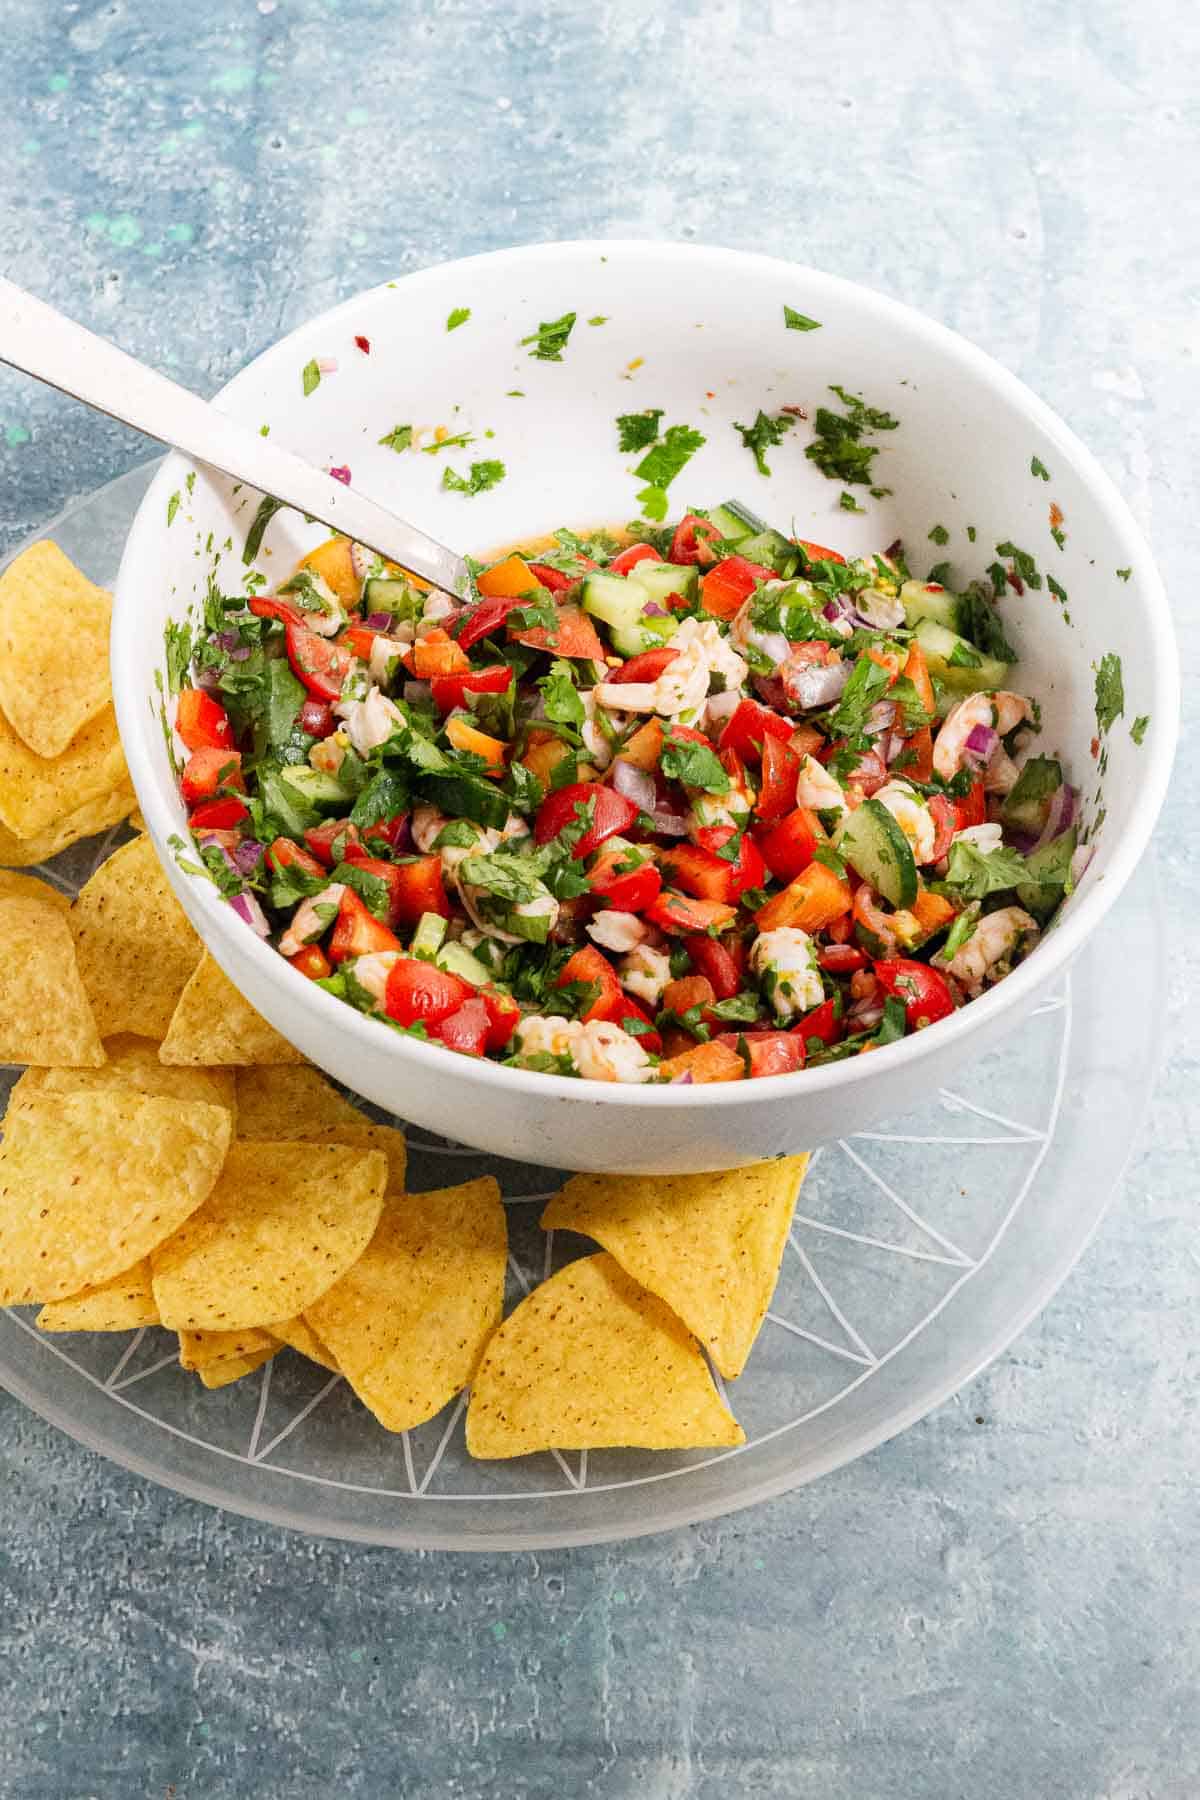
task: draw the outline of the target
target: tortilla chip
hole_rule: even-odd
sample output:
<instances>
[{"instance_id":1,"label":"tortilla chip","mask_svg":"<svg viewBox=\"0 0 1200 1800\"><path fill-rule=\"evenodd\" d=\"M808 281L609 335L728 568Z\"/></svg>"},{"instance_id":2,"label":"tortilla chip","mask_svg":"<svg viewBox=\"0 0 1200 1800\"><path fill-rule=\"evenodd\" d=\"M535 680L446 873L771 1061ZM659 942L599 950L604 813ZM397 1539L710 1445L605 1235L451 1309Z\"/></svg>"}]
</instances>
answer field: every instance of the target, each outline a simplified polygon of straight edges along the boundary
<instances>
[{"instance_id":1,"label":"tortilla chip","mask_svg":"<svg viewBox=\"0 0 1200 1800\"><path fill-rule=\"evenodd\" d=\"M260 1016L206 951L183 991L159 1051L162 1062L178 1064L268 1065L304 1062L302 1054Z\"/></svg>"},{"instance_id":2,"label":"tortilla chip","mask_svg":"<svg viewBox=\"0 0 1200 1800\"><path fill-rule=\"evenodd\" d=\"M138 837L120 848L100 866L81 890L70 915L81 972L102 1036L128 1032L161 1040L167 1032L182 992L202 957L202 944L176 899L149 837Z\"/></svg>"},{"instance_id":3,"label":"tortilla chip","mask_svg":"<svg viewBox=\"0 0 1200 1800\"><path fill-rule=\"evenodd\" d=\"M736 1378L742 1371L768 1308L808 1158L803 1155L713 1174L650 1177L586 1175L573 1176L542 1213L542 1228L570 1230L595 1239L635 1281L665 1302L705 1346L723 1377Z\"/></svg>"},{"instance_id":4,"label":"tortilla chip","mask_svg":"<svg viewBox=\"0 0 1200 1800\"><path fill-rule=\"evenodd\" d=\"M319 1071L307 1064L240 1069L236 1076L239 1137L280 1142L303 1138L331 1126L367 1124L366 1116L344 1099Z\"/></svg>"},{"instance_id":5,"label":"tortilla chip","mask_svg":"<svg viewBox=\"0 0 1200 1800\"><path fill-rule=\"evenodd\" d=\"M271 1335L315 1363L335 1373L341 1373L340 1368L332 1354L321 1342L315 1333L303 1318L297 1317L286 1321L273 1323L270 1328Z\"/></svg>"},{"instance_id":6,"label":"tortilla chip","mask_svg":"<svg viewBox=\"0 0 1200 1800\"><path fill-rule=\"evenodd\" d=\"M108 652L112 597L89 581L53 542L43 541L22 552L0 576L0 708L22 741L41 758L57 757L81 728L108 704L111 698Z\"/></svg>"},{"instance_id":7,"label":"tortilla chip","mask_svg":"<svg viewBox=\"0 0 1200 1800\"><path fill-rule=\"evenodd\" d=\"M618 1447L673 1449L731 1446L744 1442L743 1432L718 1395L698 1344L663 1302L634 1283L608 1254L600 1254L569 1263L521 1302L490 1341L473 1385L465 1429L468 1452L479 1459L507 1458L555 1448L573 1450Z\"/></svg>"},{"instance_id":8,"label":"tortilla chip","mask_svg":"<svg viewBox=\"0 0 1200 1800\"><path fill-rule=\"evenodd\" d=\"M157 1246L151 1259L154 1294L163 1322L176 1329L242 1330L303 1312L356 1261L368 1244L378 1221L387 1179L387 1160L378 1152L288 1143L243 1142L234 1141L220 1178L205 1203L173 1237Z\"/></svg>"},{"instance_id":9,"label":"tortilla chip","mask_svg":"<svg viewBox=\"0 0 1200 1800\"><path fill-rule=\"evenodd\" d=\"M121 1331L160 1323L151 1287L149 1258L142 1258L131 1268L103 1283L85 1288L78 1293L43 1306L34 1323L41 1329L54 1332L97 1331Z\"/></svg>"},{"instance_id":10,"label":"tortilla chip","mask_svg":"<svg viewBox=\"0 0 1200 1800\"><path fill-rule=\"evenodd\" d=\"M50 884L34 876L23 875L8 869L0 868L0 898L38 899L45 901L64 913L69 912L71 904L69 896Z\"/></svg>"},{"instance_id":11,"label":"tortilla chip","mask_svg":"<svg viewBox=\"0 0 1200 1800\"><path fill-rule=\"evenodd\" d=\"M229 1357L198 1370L203 1385L209 1389L218 1389L231 1384L251 1373L278 1353L278 1344L261 1349L249 1355Z\"/></svg>"},{"instance_id":12,"label":"tortilla chip","mask_svg":"<svg viewBox=\"0 0 1200 1800\"><path fill-rule=\"evenodd\" d=\"M164 1066L159 1060L156 1042L130 1035L116 1035L103 1043L109 1060L101 1067L84 1069L27 1069L10 1091L8 1110L9 1118L42 1095L89 1092L105 1088L117 1088L147 1096L204 1102L224 1107L234 1117L236 1105L234 1078L231 1070Z\"/></svg>"},{"instance_id":13,"label":"tortilla chip","mask_svg":"<svg viewBox=\"0 0 1200 1800\"><path fill-rule=\"evenodd\" d=\"M221 1169L231 1134L228 1111L202 1102L181 1102L111 1089L87 1093L46 1095L20 1110L8 1124L0 1151L0 1305L61 1300L128 1270L179 1227L207 1199Z\"/></svg>"},{"instance_id":14,"label":"tortilla chip","mask_svg":"<svg viewBox=\"0 0 1200 1800\"><path fill-rule=\"evenodd\" d=\"M305 1312L305 1320L331 1352L356 1393L388 1430L404 1431L436 1415L472 1378L488 1339L501 1320L507 1251L506 1222L498 1183L490 1176L427 1194L389 1196L370 1246L344 1277Z\"/></svg>"},{"instance_id":15,"label":"tortilla chip","mask_svg":"<svg viewBox=\"0 0 1200 1800\"><path fill-rule=\"evenodd\" d=\"M254 1328L243 1331L207 1331L183 1330L178 1333L180 1365L186 1370L200 1370L235 1357L247 1357L261 1350L278 1348L278 1340L270 1333Z\"/></svg>"},{"instance_id":16,"label":"tortilla chip","mask_svg":"<svg viewBox=\"0 0 1200 1800\"><path fill-rule=\"evenodd\" d=\"M0 863L16 868L28 868L43 863L75 843L97 835L126 818L137 801L131 783L126 780L119 783L110 791L58 817L34 835L26 838L19 837L0 820Z\"/></svg>"},{"instance_id":17,"label":"tortilla chip","mask_svg":"<svg viewBox=\"0 0 1200 1800\"><path fill-rule=\"evenodd\" d=\"M18 838L31 838L46 832L53 822L129 782L113 710L110 703L75 735L65 750L53 759L36 755L15 732L4 714L0 712L0 821Z\"/></svg>"},{"instance_id":18,"label":"tortilla chip","mask_svg":"<svg viewBox=\"0 0 1200 1800\"><path fill-rule=\"evenodd\" d=\"M77 965L73 939L65 916L53 903L40 898L0 897L0 1061L50 1066L64 1065L99 1066L106 1057Z\"/></svg>"}]
</instances>

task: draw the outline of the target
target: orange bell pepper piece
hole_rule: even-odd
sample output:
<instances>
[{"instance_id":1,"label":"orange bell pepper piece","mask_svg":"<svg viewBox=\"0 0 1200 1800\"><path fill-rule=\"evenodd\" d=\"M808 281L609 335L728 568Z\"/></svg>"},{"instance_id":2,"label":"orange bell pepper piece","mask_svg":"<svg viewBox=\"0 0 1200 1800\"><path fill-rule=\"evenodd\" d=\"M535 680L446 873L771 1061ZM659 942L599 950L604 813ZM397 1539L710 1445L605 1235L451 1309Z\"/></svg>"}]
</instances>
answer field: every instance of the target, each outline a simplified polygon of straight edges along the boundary
<instances>
[{"instance_id":1,"label":"orange bell pepper piece","mask_svg":"<svg viewBox=\"0 0 1200 1800\"><path fill-rule=\"evenodd\" d=\"M464 651L444 630L437 629L417 639L412 648L412 664L414 675L419 679L429 679L435 676L450 675L466 672L470 669L469 659Z\"/></svg>"},{"instance_id":2,"label":"orange bell pepper piece","mask_svg":"<svg viewBox=\"0 0 1200 1800\"><path fill-rule=\"evenodd\" d=\"M484 772L490 776L502 776L505 772L505 743L472 726L464 715L452 715L445 724L446 736L455 748L484 757L487 766Z\"/></svg>"},{"instance_id":3,"label":"orange bell pepper piece","mask_svg":"<svg viewBox=\"0 0 1200 1800\"><path fill-rule=\"evenodd\" d=\"M664 738L662 725L657 718L652 718L638 728L619 751L619 760L624 761L645 772L653 772L659 764Z\"/></svg>"},{"instance_id":4,"label":"orange bell pepper piece","mask_svg":"<svg viewBox=\"0 0 1200 1800\"><path fill-rule=\"evenodd\" d=\"M536 593L540 585L527 562L518 555L513 554L486 570L478 576L476 584L479 592L486 597L510 597Z\"/></svg>"},{"instance_id":5,"label":"orange bell pepper piece","mask_svg":"<svg viewBox=\"0 0 1200 1800\"><path fill-rule=\"evenodd\" d=\"M693 1084L723 1082L744 1079L747 1072L742 1058L733 1048L713 1040L665 1060L659 1064L659 1073L671 1079L689 1073Z\"/></svg>"},{"instance_id":6,"label":"orange bell pepper piece","mask_svg":"<svg viewBox=\"0 0 1200 1800\"><path fill-rule=\"evenodd\" d=\"M820 862L813 862L780 893L772 898L755 914L755 922L761 932L785 926L792 927L811 933L822 929L851 910L853 899L849 884Z\"/></svg>"},{"instance_id":7,"label":"orange bell pepper piece","mask_svg":"<svg viewBox=\"0 0 1200 1800\"><path fill-rule=\"evenodd\" d=\"M925 936L931 936L946 926L956 916L957 910L947 898L922 887L910 910L920 926Z\"/></svg>"},{"instance_id":8,"label":"orange bell pepper piece","mask_svg":"<svg viewBox=\"0 0 1200 1800\"><path fill-rule=\"evenodd\" d=\"M355 571L352 558L350 540L343 536L335 536L319 545L303 559L301 566L322 579L345 607L356 608L360 602L362 585Z\"/></svg>"}]
</instances>

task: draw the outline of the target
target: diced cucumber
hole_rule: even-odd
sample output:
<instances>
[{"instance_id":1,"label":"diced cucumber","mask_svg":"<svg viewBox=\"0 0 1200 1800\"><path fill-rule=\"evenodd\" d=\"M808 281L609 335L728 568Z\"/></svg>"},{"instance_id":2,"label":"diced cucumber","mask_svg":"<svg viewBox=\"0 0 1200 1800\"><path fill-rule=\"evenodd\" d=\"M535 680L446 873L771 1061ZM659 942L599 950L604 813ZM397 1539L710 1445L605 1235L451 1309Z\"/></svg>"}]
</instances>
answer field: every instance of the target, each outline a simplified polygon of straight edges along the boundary
<instances>
[{"instance_id":1,"label":"diced cucumber","mask_svg":"<svg viewBox=\"0 0 1200 1800\"><path fill-rule=\"evenodd\" d=\"M946 588L910 579L901 586L900 598L904 606L906 625L914 629L922 619L928 619L954 633L958 633L960 614L959 596Z\"/></svg>"},{"instance_id":2,"label":"diced cucumber","mask_svg":"<svg viewBox=\"0 0 1200 1800\"><path fill-rule=\"evenodd\" d=\"M333 775L304 764L286 765L280 772L280 780L303 804L319 810L326 809L346 808L354 797L353 790L346 787Z\"/></svg>"},{"instance_id":3,"label":"diced cucumber","mask_svg":"<svg viewBox=\"0 0 1200 1800\"><path fill-rule=\"evenodd\" d=\"M426 912L420 916L410 944L410 954L414 956L427 957L434 957L442 948L447 931L448 921L440 914Z\"/></svg>"},{"instance_id":4,"label":"diced cucumber","mask_svg":"<svg viewBox=\"0 0 1200 1800\"><path fill-rule=\"evenodd\" d=\"M1061 765L1055 759L1037 756L1026 761L1016 782L1002 803L1001 816L1005 823L1019 830L1036 834L1040 832L1047 816L1047 804L1063 782Z\"/></svg>"},{"instance_id":5,"label":"diced cucumber","mask_svg":"<svg viewBox=\"0 0 1200 1800\"><path fill-rule=\"evenodd\" d=\"M371 577L364 585L363 600L365 615L388 612L397 620L413 620L420 616L424 596L404 578Z\"/></svg>"},{"instance_id":6,"label":"diced cucumber","mask_svg":"<svg viewBox=\"0 0 1200 1800\"><path fill-rule=\"evenodd\" d=\"M655 563L645 560L636 566L633 578L645 588L650 599L663 606L670 595L678 595L689 602L697 598L699 590L699 568L695 565L679 565L666 562Z\"/></svg>"},{"instance_id":7,"label":"diced cucumber","mask_svg":"<svg viewBox=\"0 0 1200 1800\"><path fill-rule=\"evenodd\" d=\"M897 821L877 798L869 798L847 816L837 843L839 852L856 873L896 908L909 908L915 902L918 890L917 868L910 845Z\"/></svg>"},{"instance_id":8,"label":"diced cucumber","mask_svg":"<svg viewBox=\"0 0 1200 1800\"><path fill-rule=\"evenodd\" d=\"M709 515L710 522L719 530L727 543L739 543L744 539L759 535L767 529L765 522L738 501L731 499L711 511Z\"/></svg>"},{"instance_id":9,"label":"diced cucumber","mask_svg":"<svg viewBox=\"0 0 1200 1800\"><path fill-rule=\"evenodd\" d=\"M1019 903L1041 920L1049 916L1061 901L1070 875L1070 866L1077 844L1077 831L1072 827L1026 858L1026 868L1029 880L1018 885L1016 892Z\"/></svg>"},{"instance_id":10,"label":"diced cucumber","mask_svg":"<svg viewBox=\"0 0 1200 1800\"><path fill-rule=\"evenodd\" d=\"M924 618L916 625L915 636L925 655L929 673L943 685L943 715L956 700L972 692L993 691L1004 687L1009 665L985 654L967 640L929 618Z\"/></svg>"},{"instance_id":11,"label":"diced cucumber","mask_svg":"<svg viewBox=\"0 0 1200 1800\"><path fill-rule=\"evenodd\" d=\"M590 572L584 580L580 596L584 610L607 625L614 648L622 656L629 657L648 649L658 647L674 634L678 622L673 616L645 615L643 610L650 598L648 590L638 579Z\"/></svg>"},{"instance_id":12,"label":"diced cucumber","mask_svg":"<svg viewBox=\"0 0 1200 1800\"><path fill-rule=\"evenodd\" d=\"M794 575L800 566L800 553L795 544L771 527L766 529L738 543L738 554L750 562L774 567L784 580Z\"/></svg>"},{"instance_id":13,"label":"diced cucumber","mask_svg":"<svg viewBox=\"0 0 1200 1800\"><path fill-rule=\"evenodd\" d=\"M436 964L445 971L456 975L477 987L486 986L493 978L492 973L485 964L460 942L452 941L441 946L435 957Z\"/></svg>"},{"instance_id":14,"label":"diced cucumber","mask_svg":"<svg viewBox=\"0 0 1200 1800\"><path fill-rule=\"evenodd\" d=\"M263 766L260 770L259 790L262 801L270 817L280 825L287 836L299 841L306 830L315 827L320 821L320 815L302 796L297 789L283 782L283 768Z\"/></svg>"}]
</instances>

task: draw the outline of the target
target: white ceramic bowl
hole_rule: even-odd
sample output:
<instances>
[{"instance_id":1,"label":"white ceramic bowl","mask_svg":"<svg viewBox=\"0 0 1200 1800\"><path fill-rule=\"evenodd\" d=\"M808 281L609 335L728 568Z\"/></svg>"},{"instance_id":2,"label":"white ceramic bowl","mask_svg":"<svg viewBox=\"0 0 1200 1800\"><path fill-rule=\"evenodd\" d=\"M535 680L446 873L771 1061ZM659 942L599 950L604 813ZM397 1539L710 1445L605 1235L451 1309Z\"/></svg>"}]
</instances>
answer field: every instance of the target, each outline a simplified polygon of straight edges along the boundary
<instances>
[{"instance_id":1,"label":"white ceramic bowl","mask_svg":"<svg viewBox=\"0 0 1200 1800\"><path fill-rule=\"evenodd\" d=\"M1045 587L1006 599L1003 620L1022 657L1015 685L1043 702L1043 748L1063 756L1093 826L1097 854L1059 923L1015 974L949 1020L872 1055L790 1076L712 1087L632 1088L519 1072L394 1035L313 986L249 931L206 882L180 872L167 840L187 830L157 715L164 626L200 597L211 574L226 591L241 591L243 542L260 497L208 472L169 457L132 527L118 582L112 640L116 706L126 754L148 828L188 914L221 966L255 1006L312 1060L366 1098L440 1133L505 1156L578 1169L684 1171L730 1166L807 1147L908 1107L1023 1019L1104 915L1144 853L1167 785L1178 721L1178 665L1165 595L1146 543L1110 480L1067 427L1015 378L957 335L866 289L794 264L723 250L633 241L532 246L435 267L350 300L268 349L222 391L220 405L320 465L349 465L354 484L458 548L477 551L563 524L594 525L637 516L635 458L618 452L615 415L654 406L708 438L672 488L672 514L737 495L771 522L855 554L903 539L915 574L948 557L957 584L983 571L1002 541L1022 546L1070 597L1065 606ZM734 426L763 410L828 403L835 382L898 417L900 429L881 435L876 480L892 492L859 516L839 509L840 483L825 480L802 454L809 428L800 424L769 457L772 478L761 477ZM1105 773L1095 759L1094 666L1108 653L1121 657L1126 707L1106 739ZM285 512L270 524L260 565L273 583L325 532ZM396 453L377 441L397 423L470 431L470 449L436 456ZM500 457L508 476L495 490L470 498L441 490L442 470ZM533 359L518 340L570 310L579 316L561 363ZM300 371L314 357L338 364L306 398ZM820 330L785 330L784 305L820 322ZM1050 502L1063 509L1064 547L1051 538ZM447 332L448 313L469 306L469 323ZM1140 748L1129 729L1140 714L1151 718ZM951 534L944 549L928 539L939 524Z\"/></svg>"}]
</instances>

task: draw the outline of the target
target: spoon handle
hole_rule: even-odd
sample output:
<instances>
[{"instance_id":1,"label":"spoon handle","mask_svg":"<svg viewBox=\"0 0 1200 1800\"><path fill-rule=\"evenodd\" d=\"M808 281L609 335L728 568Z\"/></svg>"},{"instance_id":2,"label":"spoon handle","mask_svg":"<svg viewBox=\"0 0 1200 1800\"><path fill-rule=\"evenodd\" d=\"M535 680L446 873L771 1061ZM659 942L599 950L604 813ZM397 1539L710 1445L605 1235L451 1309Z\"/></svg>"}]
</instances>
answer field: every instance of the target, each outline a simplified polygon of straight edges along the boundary
<instances>
[{"instance_id":1,"label":"spoon handle","mask_svg":"<svg viewBox=\"0 0 1200 1800\"><path fill-rule=\"evenodd\" d=\"M331 527L446 591L465 598L470 592L469 575L462 557L299 457L273 444L191 391L164 376L0 276L0 360L40 380Z\"/></svg>"}]
</instances>

